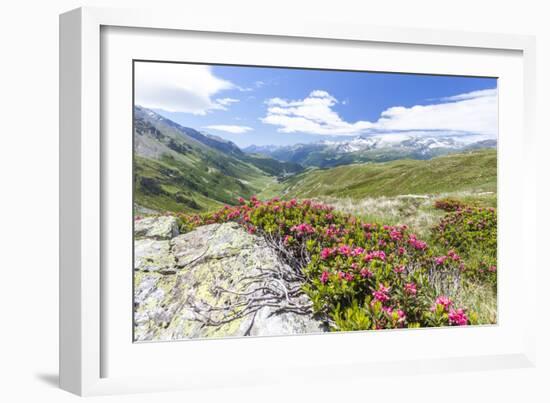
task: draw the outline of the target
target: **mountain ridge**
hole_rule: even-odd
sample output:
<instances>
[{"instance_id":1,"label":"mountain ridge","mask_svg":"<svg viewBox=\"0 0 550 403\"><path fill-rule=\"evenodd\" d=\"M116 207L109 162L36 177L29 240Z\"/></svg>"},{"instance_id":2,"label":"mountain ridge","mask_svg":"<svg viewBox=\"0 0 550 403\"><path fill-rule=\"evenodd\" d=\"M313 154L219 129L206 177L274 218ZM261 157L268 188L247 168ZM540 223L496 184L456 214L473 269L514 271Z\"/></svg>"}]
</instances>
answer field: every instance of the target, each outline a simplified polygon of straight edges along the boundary
<instances>
[{"instance_id":1,"label":"mountain ridge","mask_svg":"<svg viewBox=\"0 0 550 403\"><path fill-rule=\"evenodd\" d=\"M147 109L137 106L134 110L134 196L136 205L140 208L156 211L178 211L197 212L219 207L220 205L232 203L240 196L250 196L263 188L266 183L272 181L272 174L251 163L249 156L243 153L235 144L207 136L193 129L186 128ZM275 168L282 162L275 162Z\"/></svg>"},{"instance_id":2,"label":"mountain ridge","mask_svg":"<svg viewBox=\"0 0 550 403\"><path fill-rule=\"evenodd\" d=\"M301 143L289 146L278 146L274 145L260 146L252 145L244 148L243 151L267 156L283 161L294 162L299 161L304 166L325 168L364 162L382 162L407 158L425 160L443 155L484 148L496 148L496 140L479 137L478 141L462 141L456 136L396 135L392 136L359 136L341 141L327 140L311 143Z\"/></svg>"}]
</instances>

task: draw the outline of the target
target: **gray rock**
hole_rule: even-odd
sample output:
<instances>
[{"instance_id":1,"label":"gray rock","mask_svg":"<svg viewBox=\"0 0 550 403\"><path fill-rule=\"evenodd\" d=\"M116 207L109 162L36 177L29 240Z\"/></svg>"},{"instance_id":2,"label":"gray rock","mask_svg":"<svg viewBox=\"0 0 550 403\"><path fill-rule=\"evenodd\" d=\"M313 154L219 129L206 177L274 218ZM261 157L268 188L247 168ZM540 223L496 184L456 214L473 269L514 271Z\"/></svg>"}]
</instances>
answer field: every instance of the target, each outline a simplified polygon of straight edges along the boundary
<instances>
[{"instance_id":1,"label":"gray rock","mask_svg":"<svg viewBox=\"0 0 550 403\"><path fill-rule=\"evenodd\" d=\"M265 269L290 270L280 259L274 250L268 246L262 237L250 234L235 222L202 226L193 231L176 237L169 241L162 241L147 239L140 240L139 248L151 261L141 257L140 266L136 264L134 297L135 305L134 325L136 341L153 340L174 340L191 338L284 335L318 332L324 331L323 324L308 315L285 311L280 312L274 307L261 307L258 311L242 317L237 317L247 296L262 297L262 289L270 280L263 283L251 282L250 278L256 276ZM290 297L294 301L308 302L305 294L297 297ZM172 271L163 271L159 266L168 267L172 264L176 268ZM297 284L283 284L290 289ZM170 249L162 242L170 242Z\"/></svg>"},{"instance_id":2,"label":"gray rock","mask_svg":"<svg viewBox=\"0 0 550 403\"><path fill-rule=\"evenodd\" d=\"M134 225L134 234L136 238L149 238L161 240L171 239L179 234L177 219L172 216L156 216L152 217L148 217L135 220Z\"/></svg>"},{"instance_id":3,"label":"gray rock","mask_svg":"<svg viewBox=\"0 0 550 403\"><path fill-rule=\"evenodd\" d=\"M166 240L159 240L146 238L144 239L136 239L134 243L134 265L135 270L152 271L173 272L175 269L175 258L170 252L170 241Z\"/></svg>"}]
</instances>

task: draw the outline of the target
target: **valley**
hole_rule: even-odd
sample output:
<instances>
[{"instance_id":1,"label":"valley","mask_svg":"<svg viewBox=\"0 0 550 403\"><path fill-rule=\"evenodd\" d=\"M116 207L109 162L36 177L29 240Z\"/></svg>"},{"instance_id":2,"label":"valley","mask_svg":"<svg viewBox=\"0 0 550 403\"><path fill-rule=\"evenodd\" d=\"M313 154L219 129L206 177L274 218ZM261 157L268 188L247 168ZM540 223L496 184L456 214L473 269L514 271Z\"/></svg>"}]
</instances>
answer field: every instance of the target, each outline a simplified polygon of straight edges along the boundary
<instances>
[{"instance_id":1,"label":"valley","mask_svg":"<svg viewBox=\"0 0 550 403\"><path fill-rule=\"evenodd\" d=\"M248 147L248 154L231 142L190 128L183 127L147 109L137 106L134 111L135 127L134 187L136 213L143 214L150 212L175 212L196 213L210 211L225 205L234 205L239 197L248 198L256 194L261 200L273 197L328 200L338 206L338 200L368 203L378 198L395 199L394 204L415 199L414 195L419 195L425 199L441 194L454 194L466 199L479 199L481 204L493 206L496 202L496 150L491 146L480 150L478 142L466 149L457 148L455 142L445 142L452 147L443 154L427 159L425 152L422 159L411 157L412 140L408 139L403 147L392 144L393 154L385 154L385 161L352 162L332 167L319 167L312 162L319 158L320 151L327 144L315 144L299 148L302 155L302 164L297 162L298 158L288 152L288 147L272 148ZM338 145L341 152L333 152L340 164L347 159L353 160L358 154L358 143L367 148L362 157L384 154L385 147L376 148L377 140L368 142L363 138ZM415 140L423 146L433 144L431 140ZM286 160L275 159L279 155L286 155ZM397 158L401 155L410 155L406 158Z\"/></svg>"},{"instance_id":2,"label":"valley","mask_svg":"<svg viewBox=\"0 0 550 403\"><path fill-rule=\"evenodd\" d=\"M364 319L366 304L350 305L343 314L339 306L330 303L347 281L361 283L365 277L351 270L342 281L341 260L335 260L330 267L315 255L332 249L347 253L341 242L365 244L379 253L381 248L394 260L402 259L391 245L407 231L415 234L398 249L406 250L417 243L415 236L430 243L429 259L452 259L455 247L461 252L460 265L464 271L459 287L450 288L445 279L434 280L424 287L428 301L440 294L449 295L457 306L468 307L468 316L455 319L444 312L433 312L428 305L408 310L426 312L417 318L409 317L407 327L434 326L464 324L492 324L496 322L496 271L496 250L491 247L496 237L497 173L497 151L493 142L471 142L467 144L448 139L408 138L389 144L378 139L361 138L288 147L248 147L243 150L230 141L179 125L145 108L136 107L134 113L134 200L136 229L136 296L148 295L136 308L136 340L254 335L275 334L380 328L375 320L390 328L403 326L391 311L379 319ZM459 222L442 227L449 219L463 215L476 227L474 234L490 220L495 220L480 242L469 243L470 227L458 231ZM435 266L419 257L414 246L402 264L436 271ZM268 262L269 270L279 270L286 282L274 281L262 271L253 271ZM321 241L334 230L332 222L354 235ZM371 245L360 228L376 228L380 242ZM289 313L273 316L270 308L290 304ZM307 245L308 260L300 260L296 245ZM280 291L281 283L284 289L293 289L296 294L292 299ZM266 305L253 303L255 294L270 302ZM329 297L324 287L329 280L335 296ZM172 293L186 296L184 303L171 297ZM160 289L172 290L164 299L160 297ZM376 276L385 278L385 271L377 267ZM224 284L228 291L215 291L218 284ZM296 231L317 234L310 239ZM210 285L194 290L194 283ZM164 325L165 315L171 315L168 326ZM195 302L195 293L200 293L200 305ZM449 263L448 269L457 270L457 264ZM334 249L320 247L333 242ZM419 241L418 247L424 248L427 242ZM419 266L408 259L419 259ZM351 267L366 263L352 262ZM373 311L368 318L379 315Z\"/></svg>"},{"instance_id":3,"label":"valley","mask_svg":"<svg viewBox=\"0 0 550 403\"><path fill-rule=\"evenodd\" d=\"M133 244L134 342L257 336L276 336L318 333L486 325L497 324L497 214L497 190L498 88L495 78L294 68L138 61L134 63L133 154Z\"/></svg>"}]
</instances>

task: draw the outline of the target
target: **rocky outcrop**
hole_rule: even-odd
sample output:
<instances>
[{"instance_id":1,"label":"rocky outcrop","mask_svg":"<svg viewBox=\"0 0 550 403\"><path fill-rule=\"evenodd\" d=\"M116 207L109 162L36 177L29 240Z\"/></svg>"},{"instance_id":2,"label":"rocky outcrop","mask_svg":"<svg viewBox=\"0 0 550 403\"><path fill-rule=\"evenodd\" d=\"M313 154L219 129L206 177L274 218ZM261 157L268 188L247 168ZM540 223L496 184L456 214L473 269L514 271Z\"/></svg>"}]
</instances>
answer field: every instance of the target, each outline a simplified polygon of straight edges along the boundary
<instances>
[{"instance_id":1,"label":"rocky outcrop","mask_svg":"<svg viewBox=\"0 0 550 403\"><path fill-rule=\"evenodd\" d=\"M308 306L308 298L299 291L300 283L293 283L292 276L280 275L293 270L283 263L273 248L260 236L250 234L236 223L213 224L200 227L189 233L178 235L171 223L171 217L166 216L136 221L134 301L135 309L134 320L136 341L153 340L173 340L190 338L273 335L284 335L325 331L323 324L311 316L307 309L297 309Z\"/></svg>"},{"instance_id":2,"label":"rocky outcrop","mask_svg":"<svg viewBox=\"0 0 550 403\"><path fill-rule=\"evenodd\" d=\"M169 239L173 238L179 234L179 232L176 218L172 216L154 216L135 220L134 227L134 234L135 238Z\"/></svg>"}]
</instances>

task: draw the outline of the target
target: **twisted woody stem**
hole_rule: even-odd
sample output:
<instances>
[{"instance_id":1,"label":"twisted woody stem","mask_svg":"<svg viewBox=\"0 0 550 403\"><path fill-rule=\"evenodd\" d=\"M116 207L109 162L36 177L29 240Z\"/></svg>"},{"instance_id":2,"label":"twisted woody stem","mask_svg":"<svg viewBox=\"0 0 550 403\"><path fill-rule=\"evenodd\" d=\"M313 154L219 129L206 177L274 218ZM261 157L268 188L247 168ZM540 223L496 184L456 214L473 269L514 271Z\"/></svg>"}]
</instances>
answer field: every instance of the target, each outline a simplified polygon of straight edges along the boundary
<instances>
[{"instance_id":1,"label":"twisted woody stem","mask_svg":"<svg viewBox=\"0 0 550 403\"><path fill-rule=\"evenodd\" d=\"M261 232L266 243L277 253L280 263L269 267L256 267L250 270L251 274L242 278L235 288L229 288L218 285L214 285L209 291L220 300L220 296L228 296L226 303L220 306L203 301L190 301L195 313L195 319L207 326L218 327L236 320L251 316L255 316L257 312L264 308L274 308L269 316L284 313L293 313L301 315L313 315L312 303L305 295L302 288L307 280L303 273L303 268L312 260L304 243L290 249L284 242L280 236Z\"/></svg>"}]
</instances>

